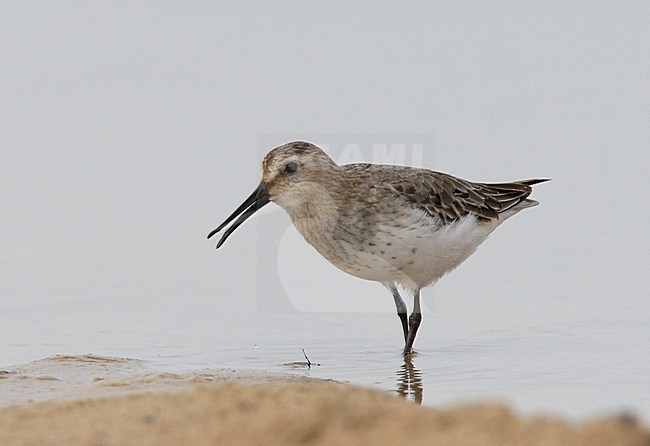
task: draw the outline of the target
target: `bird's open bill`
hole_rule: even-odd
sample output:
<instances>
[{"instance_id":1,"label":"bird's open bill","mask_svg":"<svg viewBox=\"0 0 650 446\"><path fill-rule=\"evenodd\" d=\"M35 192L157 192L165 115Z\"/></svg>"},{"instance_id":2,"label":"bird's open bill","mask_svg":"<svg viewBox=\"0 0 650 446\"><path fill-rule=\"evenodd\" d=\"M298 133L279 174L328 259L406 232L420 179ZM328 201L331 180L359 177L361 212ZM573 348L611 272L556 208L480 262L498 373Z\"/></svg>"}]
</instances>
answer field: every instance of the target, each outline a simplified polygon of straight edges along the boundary
<instances>
[{"instance_id":1,"label":"bird's open bill","mask_svg":"<svg viewBox=\"0 0 650 446\"><path fill-rule=\"evenodd\" d=\"M208 239L220 231L225 227L234 219L238 217L232 225L226 230L216 246L217 250L222 245L232 232L257 211L265 205L269 203L269 197L266 185L262 180L259 185L247 199L217 228L208 234Z\"/></svg>"}]
</instances>

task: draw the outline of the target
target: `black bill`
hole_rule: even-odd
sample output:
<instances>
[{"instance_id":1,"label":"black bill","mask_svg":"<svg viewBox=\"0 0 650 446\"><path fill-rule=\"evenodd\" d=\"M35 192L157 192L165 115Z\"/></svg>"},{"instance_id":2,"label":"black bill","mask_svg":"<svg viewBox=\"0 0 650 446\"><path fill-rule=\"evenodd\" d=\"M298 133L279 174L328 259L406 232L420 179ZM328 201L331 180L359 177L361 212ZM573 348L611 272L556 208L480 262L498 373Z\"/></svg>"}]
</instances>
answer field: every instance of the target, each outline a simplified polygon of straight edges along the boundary
<instances>
[{"instance_id":1,"label":"black bill","mask_svg":"<svg viewBox=\"0 0 650 446\"><path fill-rule=\"evenodd\" d=\"M208 239L219 232L225 227L234 219L238 217L230 227L226 230L216 246L217 250L221 246L230 235L233 232L246 220L270 201L266 185L263 181L259 185L254 191L220 226L208 234Z\"/></svg>"}]
</instances>

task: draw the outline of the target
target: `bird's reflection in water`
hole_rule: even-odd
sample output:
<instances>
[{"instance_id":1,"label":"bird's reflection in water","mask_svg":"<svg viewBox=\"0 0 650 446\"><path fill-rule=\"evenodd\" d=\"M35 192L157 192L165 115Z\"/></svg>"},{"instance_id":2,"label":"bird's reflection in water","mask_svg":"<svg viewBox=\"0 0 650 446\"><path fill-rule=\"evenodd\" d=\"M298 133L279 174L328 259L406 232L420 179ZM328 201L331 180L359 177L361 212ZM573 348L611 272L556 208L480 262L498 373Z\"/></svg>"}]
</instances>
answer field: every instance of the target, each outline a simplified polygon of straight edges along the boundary
<instances>
[{"instance_id":1,"label":"bird's reflection in water","mask_svg":"<svg viewBox=\"0 0 650 446\"><path fill-rule=\"evenodd\" d=\"M422 403L423 392L422 383L422 372L414 366L412 360L415 354L413 353L404 357L404 362L398 370L397 373L397 391L399 395L418 404Z\"/></svg>"}]
</instances>

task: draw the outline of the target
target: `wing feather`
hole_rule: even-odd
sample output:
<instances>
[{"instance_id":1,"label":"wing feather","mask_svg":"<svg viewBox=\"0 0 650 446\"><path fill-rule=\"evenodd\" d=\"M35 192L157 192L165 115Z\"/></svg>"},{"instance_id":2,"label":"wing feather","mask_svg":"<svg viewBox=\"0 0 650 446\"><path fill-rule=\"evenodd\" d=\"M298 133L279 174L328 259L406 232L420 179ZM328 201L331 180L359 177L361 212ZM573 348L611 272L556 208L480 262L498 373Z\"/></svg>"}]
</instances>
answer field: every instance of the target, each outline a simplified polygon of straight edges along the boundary
<instances>
[{"instance_id":1,"label":"wing feather","mask_svg":"<svg viewBox=\"0 0 650 446\"><path fill-rule=\"evenodd\" d=\"M410 167L390 166L360 163L341 166L347 171L353 174L369 175L377 187L390 191L393 195L436 218L444 225L448 224L470 213L476 215L479 220L486 222L499 218L500 214L525 202L531 203L527 198L532 192L532 185L548 181L548 179L532 179L516 181L508 183L487 183L471 182L445 173Z\"/></svg>"},{"instance_id":2,"label":"wing feather","mask_svg":"<svg viewBox=\"0 0 650 446\"><path fill-rule=\"evenodd\" d=\"M499 218L499 214L515 207L527 199L532 192L532 185L548 180L526 180L509 183L481 183L471 182L443 173L419 169L411 174L398 178L389 179L383 184L396 195L416 207L425 211L435 218L439 219L442 224L448 224L470 213L476 215L480 220L485 222Z\"/></svg>"}]
</instances>

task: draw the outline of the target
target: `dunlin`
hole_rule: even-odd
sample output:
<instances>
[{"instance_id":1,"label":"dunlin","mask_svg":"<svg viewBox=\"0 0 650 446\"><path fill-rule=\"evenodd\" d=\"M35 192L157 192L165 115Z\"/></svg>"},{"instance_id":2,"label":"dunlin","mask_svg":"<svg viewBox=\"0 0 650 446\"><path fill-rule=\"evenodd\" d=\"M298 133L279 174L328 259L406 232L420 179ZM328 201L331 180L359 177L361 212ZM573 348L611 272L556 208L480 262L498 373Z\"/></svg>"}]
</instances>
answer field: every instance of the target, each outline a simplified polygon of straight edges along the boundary
<instances>
[{"instance_id":1,"label":"dunlin","mask_svg":"<svg viewBox=\"0 0 650 446\"><path fill-rule=\"evenodd\" d=\"M392 294L402 326L405 341L404 354L410 354L421 321L420 290L434 283L468 258L496 227L521 210L537 205L537 201L526 198L533 192L531 186L547 180L535 179L495 184L470 182L447 174L419 168L361 163L338 165L317 146L306 142L292 142L271 150L262 161L262 179L258 187L222 224L209 234L210 238L236 219L226 230L217 245L218 249L234 230L259 209L271 201L285 210L304 239L332 264L351 275L383 284ZM398 290L398 285L413 295L414 303L412 313L407 320L407 307Z\"/></svg>"}]
</instances>

